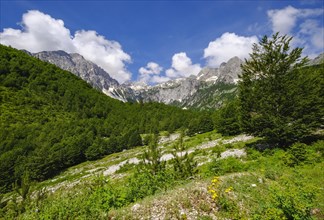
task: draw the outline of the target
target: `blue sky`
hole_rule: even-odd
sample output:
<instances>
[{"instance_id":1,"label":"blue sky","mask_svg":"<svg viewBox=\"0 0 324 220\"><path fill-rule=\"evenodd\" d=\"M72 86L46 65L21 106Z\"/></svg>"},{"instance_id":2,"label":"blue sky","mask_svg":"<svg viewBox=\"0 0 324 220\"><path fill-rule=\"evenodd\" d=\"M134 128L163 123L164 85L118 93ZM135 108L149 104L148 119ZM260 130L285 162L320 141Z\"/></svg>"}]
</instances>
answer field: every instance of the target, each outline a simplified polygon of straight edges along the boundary
<instances>
[{"instance_id":1,"label":"blue sky","mask_svg":"<svg viewBox=\"0 0 324 220\"><path fill-rule=\"evenodd\" d=\"M70 1L2 1L0 17L0 43L35 52L46 50L64 50L68 52L76 52L99 65L120 82L124 82L128 80L141 81L152 84L183 76L195 75L205 66L217 67L221 62L225 62L233 56L247 57L252 44L256 42L265 34L270 35L276 31L294 36L293 45L304 47L304 54L313 57L323 51L324 38L323 23L323 1L302 0L286 1L187 1Z\"/></svg>"}]
</instances>

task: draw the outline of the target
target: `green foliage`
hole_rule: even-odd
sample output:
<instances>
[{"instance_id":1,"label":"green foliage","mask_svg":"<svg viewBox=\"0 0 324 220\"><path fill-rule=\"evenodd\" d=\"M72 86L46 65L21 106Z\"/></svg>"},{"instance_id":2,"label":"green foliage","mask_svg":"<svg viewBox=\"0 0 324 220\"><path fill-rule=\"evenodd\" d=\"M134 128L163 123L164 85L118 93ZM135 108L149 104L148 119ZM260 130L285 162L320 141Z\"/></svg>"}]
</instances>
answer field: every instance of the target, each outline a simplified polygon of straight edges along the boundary
<instances>
[{"instance_id":1,"label":"green foliage","mask_svg":"<svg viewBox=\"0 0 324 220\"><path fill-rule=\"evenodd\" d=\"M311 215L311 208L314 207L314 201L316 192L316 188L311 185L307 184L306 179L305 181L303 177L299 176L298 177L288 178L284 178L280 181L280 185L278 184L272 184L270 189L273 203L274 207L282 211L286 219L313 219Z\"/></svg>"},{"instance_id":2,"label":"green foliage","mask_svg":"<svg viewBox=\"0 0 324 220\"><path fill-rule=\"evenodd\" d=\"M294 166L299 165L304 162L307 158L307 154L306 149L307 145L302 143L294 143L289 149L287 153L286 159L286 163L290 166Z\"/></svg>"},{"instance_id":3,"label":"green foliage","mask_svg":"<svg viewBox=\"0 0 324 220\"><path fill-rule=\"evenodd\" d=\"M64 169L87 160L94 160L109 154L142 145L140 134L165 130L173 131L182 127L187 128L192 118L196 118L201 113L181 109L156 103L139 104L133 103L123 103L113 99L90 87L87 83L76 76L53 65L32 57L21 51L0 45L0 192L6 192L12 190L12 183L21 181L24 172L28 172L31 180L41 181L54 176Z\"/></svg>"},{"instance_id":4,"label":"green foliage","mask_svg":"<svg viewBox=\"0 0 324 220\"><path fill-rule=\"evenodd\" d=\"M318 129L323 122L323 89L324 78L321 68L313 67L302 68L308 60L305 58L301 59L302 48L290 49L289 45L292 38L286 36L281 36L277 33L270 39L266 36L257 44L253 44L253 51L250 58L241 66L243 71L239 85L239 92L241 119L243 131L252 134L264 137L271 142L283 146L287 146L292 143L300 141Z\"/></svg>"},{"instance_id":5,"label":"green foliage","mask_svg":"<svg viewBox=\"0 0 324 220\"><path fill-rule=\"evenodd\" d=\"M188 127L187 134L191 136L198 133L203 133L208 132L213 130L213 122L209 113L206 112L197 117L192 119L189 124Z\"/></svg>"},{"instance_id":6,"label":"green foliage","mask_svg":"<svg viewBox=\"0 0 324 220\"><path fill-rule=\"evenodd\" d=\"M151 173L153 175L157 174L160 172L165 170L166 168L166 162L161 160L162 155L161 151L158 147L158 137L156 134L152 134L150 137L149 145L147 150L144 152L142 160L141 167L144 171L144 172L147 171Z\"/></svg>"},{"instance_id":7,"label":"green foliage","mask_svg":"<svg viewBox=\"0 0 324 220\"><path fill-rule=\"evenodd\" d=\"M284 161L286 165L293 167L305 164L310 164L314 163L319 162L321 161L322 155L317 149L317 146L323 145L323 141L317 141L311 148L307 145L302 143L296 143L290 146L288 149L284 158Z\"/></svg>"},{"instance_id":8,"label":"green foliage","mask_svg":"<svg viewBox=\"0 0 324 220\"><path fill-rule=\"evenodd\" d=\"M237 100L232 100L234 101L229 102L222 107L213 114L214 124L215 129L220 133L224 135L236 135L240 133L241 132L239 118L239 106Z\"/></svg>"},{"instance_id":9,"label":"green foliage","mask_svg":"<svg viewBox=\"0 0 324 220\"><path fill-rule=\"evenodd\" d=\"M208 176L217 175L217 176L227 174L227 173L240 172L247 170L248 166L238 159L233 157L229 157L225 159L218 159L220 158L214 159L213 158L212 162L208 164L207 170L205 174Z\"/></svg>"},{"instance_id":10,"label":"green foliage","mask_svg":"<svg viewBox=\"0 0 324 220\"><path fill-rule=\"evenodd\" d=\"M156 192L161 191L167 190L171 186L174 184L173 174L165 170L161 170L158 172L154 174L146 170L139 170L134 173L134 175L129 178L127 183L126 186L126 192L127 196L126 198L131 202L135 202L145 197L150 195L154 195Z\"/></svg>"},{"instance_id":11,"label":"green foliage","mask_svg":"<svg viewBox=\"0 0 324 220\"><path fill-rule=\"evenodd\" d=\"M173 166L173 172L176 178L185 179L191 177L193 177L197 172L197 162L193 160L195 159L193 154L184 153L185 149L185 147L183 141L184 132L181 132L179 139L175 145L174 146L174 150L172 153L173 157L174 157L171 162Z\"/></svg>"}]
</instances>

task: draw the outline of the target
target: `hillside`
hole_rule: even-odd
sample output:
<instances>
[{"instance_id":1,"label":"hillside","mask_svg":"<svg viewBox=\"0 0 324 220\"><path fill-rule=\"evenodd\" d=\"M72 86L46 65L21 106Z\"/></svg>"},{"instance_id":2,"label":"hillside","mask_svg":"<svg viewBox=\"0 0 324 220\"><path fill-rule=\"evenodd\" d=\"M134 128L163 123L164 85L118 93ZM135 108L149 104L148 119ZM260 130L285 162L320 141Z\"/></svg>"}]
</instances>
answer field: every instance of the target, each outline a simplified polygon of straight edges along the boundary
<instances>
[{"instance_id":1,"label":"hillside","mask_svg":"<svg viewBox=\"0 0 324 220\"><path fill-rule=\"evenodd\" d=\"M265 219L322 219L324 207L323 190L320 186L323 181L323 141L316 142L311 145L295 145L292 150L286 151L280 149L261 151L257 148L263 145L260 139L244 135L232 137L223 137L215 131L182 138L181 134L177 133L167 136L161 135L157 146L160 150L157 159L162 163L166 162L166 167L152 175L153 168L142 164L146 154L150 150L150 146L139 147L110 155L100 160L86 162L69 168L55 178L36 184L32 184L27 181L23 183L29 186L22 204L19 194L11 193L4 196L0 208L0 217L7 219L118 219ZM190 162L195 171L191 177L183 176L176 167L177 160L183 161L183 169L188 161L192 158L195 163ZM176 150L175 146L183 146L182 150ZM304 152L302 158L299 152Z\"/></svg>"},{"instance_id":2,"label":"hillside","mask_svg":"<svg viewBox=\"0 0 324 220\"><path fill-rule=\"evenodd\" d=\"M10 191L14 182L20 182L23 174L27 173L32 180L37 181L44 180L57 174L66 168L84 161L97 159L105 155L131 148L142 144L140 134L165 130L171 132L181 127L195 127L199 130L210 129L200 125L202 115L191 111L185 111L177 108L155 103L143 104L135 104L123 103L109 97L94 89L84 81L69 72L60 69L53 65L29 56L25 53L5 46L0 45L0 163L0 192ZM195 124L192 123L192 119L196 119ZM204 114L203 118L210 117Z\"/></svg>"}]
</instances>

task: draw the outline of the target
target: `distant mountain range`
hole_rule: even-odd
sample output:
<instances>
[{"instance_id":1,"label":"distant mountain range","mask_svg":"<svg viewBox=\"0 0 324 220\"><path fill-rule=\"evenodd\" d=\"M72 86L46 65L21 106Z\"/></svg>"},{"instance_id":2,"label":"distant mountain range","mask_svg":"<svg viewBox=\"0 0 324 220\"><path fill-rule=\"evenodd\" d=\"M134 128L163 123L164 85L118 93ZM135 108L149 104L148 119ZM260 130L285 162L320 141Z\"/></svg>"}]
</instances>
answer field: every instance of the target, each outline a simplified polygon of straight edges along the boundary
<instances>
[{"instance_id":1,"label":"distant mountain range","mask_svg":"<svg viewBox=\"0 0 324 220\"><path fill-rule=\"evenodd\" d=\"M203 68L197 76L193 76L171 80L167 82L151 86L138 82L120 84L101 68L95 64L83 58L81 55L74 53L69 54L63 51L47 51L36 53L30 53L26 51L29 54L42 60L54 64L62 69L69 71L78 76L105 94L111 97L124 102L158 102L178 106L183 108L214 109L220 107L226 100L231 99L235 96L236 87L241 71L240 65L244 62L237 57L234 57L229 60L221 64L219 68L211 68L209 67ZM324 60L324 54L322 54L309 62L309 66L318 64Z\"/></svg>"}]
</instances>

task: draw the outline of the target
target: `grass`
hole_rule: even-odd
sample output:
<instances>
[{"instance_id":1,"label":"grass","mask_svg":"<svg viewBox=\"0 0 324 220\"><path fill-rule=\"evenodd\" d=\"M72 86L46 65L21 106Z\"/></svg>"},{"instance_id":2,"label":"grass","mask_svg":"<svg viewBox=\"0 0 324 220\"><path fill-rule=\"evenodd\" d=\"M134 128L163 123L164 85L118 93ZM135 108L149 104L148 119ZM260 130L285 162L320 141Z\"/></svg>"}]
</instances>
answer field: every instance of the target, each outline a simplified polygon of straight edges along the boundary
<instances>
[{"instance_id":1,"label":"grass","mask_svg":"<svg viewBox=\"0 0 324 220\"><path fill-rule=\"evenodd\" d=\"M20 214L16 211L21 209L20 202L14 199L14 192L4 197L10 200L4 208L0 206L0 210L9 212L0 214L6 219L12 219L16 216L20 219L128 219L151 218L170 219L227 219L286 219L290 217L294 219L323 219L324 204L322 183L324 182L323 141L306 147L305 154L297 164L292 163L292 158L299 157L298 151L286 151L278 149L259 151L251 147L259 138L254 138L247 141L239 141L228 144L220 144L204 149L196 149L193 153L197 162L202 163L195 178L179 180L171 172L172 165L168 162L169 171L155 180L145 175L134 177L137 165L125 163L114 175L107 177L100 174L109 166L114 165L134 157L139 157L145 148L141 147L110 155L100 160L88 162L70 168L55 178L33 186L31 195ZM186 138L185 143L188 149L194 149L198 145L214 140L224 139L214 131ZM241 158L234 158L218 159L221 152L234 148L239 149L245 148L248 156ZM214 200L208 190L213 176L220 176L221 181L216 190L218 197ZM42 197L38 197L36 192L45 187L48 189L62 185L54 193L46 192ZM149 190L151 186L156 187L156 191L147 193L136 187L147 185ZM171 149L173 143L166 143L162 150ZM284 202L284 206L279 201Z\"/></svg>"}]
</instances>

